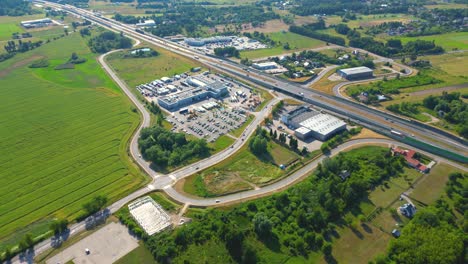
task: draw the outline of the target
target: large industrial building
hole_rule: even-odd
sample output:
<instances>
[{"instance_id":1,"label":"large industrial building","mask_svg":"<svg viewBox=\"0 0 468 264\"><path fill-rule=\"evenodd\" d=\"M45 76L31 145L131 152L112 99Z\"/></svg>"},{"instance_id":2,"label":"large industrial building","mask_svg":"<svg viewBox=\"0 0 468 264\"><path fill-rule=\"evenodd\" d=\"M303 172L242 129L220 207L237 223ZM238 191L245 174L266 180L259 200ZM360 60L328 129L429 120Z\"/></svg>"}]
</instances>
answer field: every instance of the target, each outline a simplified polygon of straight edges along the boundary
<instances>
[{"instance_id":1,"label":"large industrial building","mask_svg":"<svg viewBox=\"0 0 468 264\"><path fill-rule=\"evenodd\" d=\"M281 121L288 126L295 130L295 136L300 139L304 140L313 137L322 141L324 141L328 139L334 135L346 129L346 123L343 121L331 115L321 113L321 112L311 110L311 109L305 106L301 106L285 114L281 117Z\"/></svg>"},{"instance_id":2,"label":"large industrial building","mask_svg":"<svg viewBox=\"0 0 468 264\"><path fill-rule=\"evenodd\" d=\"M275 62L265 62L261 63L254 63L253 62L252 67L259 70L265 70L276 69L278 68L278 64Z\"/></svg>"},{"instance_id":3,"label":"large industrial building","mask_svg":"<svg viewBox=\"0 0 468 264\"><path fill-rule=\"evenodd\" d=\"M21 24L24 28L36 28L49 26L55 23L49 18L44 18L42 19L32 20L26 21L22 21Z\"/></svg>"},{"instance_id":4,"label":"large industrial building","mask_svg":"<svg viewBox=\"0 0 468 264\"><path fill-rule=\"evenodd\" d=\"M207 45L205 44L218 43L229 43L232 41L233 37L227 36L214 36L216 37L202 38L187 38L184 40L186 44L190 45L191 46L198 46L196 47Z\"/></svg>"},{"instance_id":5,"label":"large industrial building","mask_svg":"<svg viewBox=\"0 0 468 264\"><path fill-rule=\"evenodd\" d=\"M136 24L136 27L141 28L148 27L152 27L156 26L156 24L154 20L146 20L142 22Z\"/></svg>"},{"instance_id":6,"label":"large industrial building","mask_svg":"<svg viewBox=\"0 0 468 264\"><path fill-rule=\"evenodd\" d=\"M340 76L349 80L360 79L369 78L373 77L373 70L367 67L361 66L363 67L358 67L343 69L338 70L337 72Z\"/></svg>"},{"instance_id":7,"label":"large industrial building","mask_svg":"<svg viewBox=\"0 0 468 264\"><path fill-rule=\"evenodd\" d=\"M192 104L209 98L213 98L220 99L227 95L228 91L227 86L223 83L219 81L211 82L207 79L203 79L202 77L191 77L186 81L189 85L193 86L193 88L182 92L161 97L158 98L158 104L168 110L175 110Z\"/></svg>"}]
</instances>

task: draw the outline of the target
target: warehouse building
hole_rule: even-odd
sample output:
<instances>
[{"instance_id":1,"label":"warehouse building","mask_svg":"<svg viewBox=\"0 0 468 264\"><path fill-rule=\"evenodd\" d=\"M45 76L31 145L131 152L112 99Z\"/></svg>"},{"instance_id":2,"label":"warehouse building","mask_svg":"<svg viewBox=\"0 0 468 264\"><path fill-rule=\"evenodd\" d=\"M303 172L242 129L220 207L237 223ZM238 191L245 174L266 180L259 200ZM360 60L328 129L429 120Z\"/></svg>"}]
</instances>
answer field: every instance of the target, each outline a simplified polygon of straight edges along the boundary
<instances>
[{"instance_id":1,"label":"warehouse building","mask_svg":"<svg viewBox=\"0 0 468 264\"><path fill-rule=\"evenodd\" d=\"M301 140L305 140L311 137L313 137L319 140L324 141L328 139L334 135L346 129L346 123L343 121L331 115L326 114L316 111L314 111L309 108L305 106L301 106L285 114L281 117L281 121L289 127L295 130L295 136Z\"/></svg>"},{"instance_id":2,"label":"warehouse building","mask_svg":"<svg viewBox=\"0 0 468 264\"><path fill-rule=\"evenodd\" d=\"M137 28L152 27L156 26L156 24L154 20L145 20L144 22L138 23L136 25Z\"/></svg>"},{"instance_id":3,"label":"warehouse building","mask_svg":"<svg viewBox=\"0 0 468 264\"><path fill-rule=\"evenodd\" d=\"M191 46L196 46L198 47L203 46L207 44L216 43L228 43L232 42L232 37L226 36L214 36L216 37L202 38L187 38L183 41L187 44Z\"/></svg>"},{"instance_id":4,"label":"warehouse building","mask_svg":"<svg viewBox=\"0 0 468 264\"><path fill-rule=\"evenodd\" d=\"M35 28L46 27L51 25L55 23L49 18L45 18L43 19L32 20L26 21L22 21L21 24L24 28Z\"/></svg>"},{"instance_id":5,"label":"warehouse building","mask_svg":"<svg viewBox=\"0 0 468 264\"><path fill-rule=\"evenodd\" d=\"M259 70L264 70L277 69L278 67L277 63L275 62L265 62L261 63L254 63L253 62L252 67Z\"/></svg>"},{"instance_id":6,"label":"warehouse building","mask_svg":"<svg viewBox=\"0 0 468 264\"><path fill-rule=\"evenodd\" d=\"M198 85L194 88L175 94L173 94L158 98L158 104L162 107L170 111L178 109L206 99L213 98L220 99L228 95L228 91L227 87L223 82L217 81L207 84L195 78L191 78L192 82L188 79L189 84L194 85L192 84L195 80Z\"/></svg>"},{"instance_id":7,"label":"warehouse building","mask_svg":"<svg viewBox=\"0 0 468 264\"><path fill-rule=\"evenodd\" d=\"M343 69L338 70L337 72L340 76L349 80L351 80L369 78L373 77L373 70L367 67L358 67Z\"/></svg>"}]
</instances>

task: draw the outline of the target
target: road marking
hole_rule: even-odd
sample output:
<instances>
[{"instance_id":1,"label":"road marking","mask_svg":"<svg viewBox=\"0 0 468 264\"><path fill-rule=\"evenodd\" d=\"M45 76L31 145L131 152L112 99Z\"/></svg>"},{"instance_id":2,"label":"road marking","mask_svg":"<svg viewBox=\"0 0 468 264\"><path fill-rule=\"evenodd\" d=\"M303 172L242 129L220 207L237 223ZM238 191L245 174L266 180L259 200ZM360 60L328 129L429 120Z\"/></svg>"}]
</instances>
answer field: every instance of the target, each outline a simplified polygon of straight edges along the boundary
<instances>
[{"instance_id":1,"label":"road marking","mask_svg":"<svg viewBox=\"0 0 468 264\"><path fill-rule=\"evenodd\" d=\"M168 188L172 188L171 187L170 183L169 185L167 185L164 187L162 188L165 190L170 189Z\"/></svg>"},{"instance_id":2,"label":"road marking","mask_svg":"<svg viewBox=\"0 0 468 264\"><path fill-rule=\"evenodd\" d=\"M173 175L169 175L169 176L173 181L177 181L177 178Z\"/></svg>"},{"instance_id":3,"label":"road marking","mask_svg":"<svg viewBox=\"0 0 468 264\"><path fill-rule=\"evenodd\" d=\"M150 190L154 190L155 189L154 185L150 184L147 186Z\"/></svg>"}]
</instances>

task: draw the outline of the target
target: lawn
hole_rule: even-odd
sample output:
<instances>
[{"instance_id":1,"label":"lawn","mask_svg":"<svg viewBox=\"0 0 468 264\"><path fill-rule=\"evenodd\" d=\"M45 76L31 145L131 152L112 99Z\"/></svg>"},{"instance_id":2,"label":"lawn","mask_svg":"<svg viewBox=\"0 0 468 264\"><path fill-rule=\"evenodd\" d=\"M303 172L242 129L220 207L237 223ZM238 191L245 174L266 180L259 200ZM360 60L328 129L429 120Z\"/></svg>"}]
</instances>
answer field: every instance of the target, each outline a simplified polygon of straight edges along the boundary
<instances>
[{"instance_id":1,"label":"lawn","mask_svg":"<svg viewBox=\"0 0 468 264\"><path fill-rule=\"evenodd\" d=\"M396 37L401 40L403 44L404 44L410 41L414 41L418 39L430 41L435 41L435 44L441 46L448 51L455 49L463 50L468 49L468 32L453 32L449 33L428 36L408 37Z\"/></svg>"},{"instance_id":2,"label":"lawn","mask_svg":"<svg viewBox=\"0 0 468 264\"><path fill-rule=\"evenodd\" d=\"M439 163L433 167L430 173L426 177L422 178L420 182L418 182L414 190L410 193L410 197L427 204L431 204L443 194L445 186L448 180L448 175L453 172L458 172L459 170L447 164L443 163Z\"/></svg>"},{"instance_id":3,"label":"lawn","mask_svg":"<svg viewBox=\"0 0 468 264\"><path fill-rule=\"evenodd\" d=\"M386 250L388 244L391 238L390 235L367 223L358 225L353 229L346 227L338 228L339 237L333 244L332 254L338 263L367 263ZM322 263L326 263L323 259Z\"/></svg>"},{"instance_id":4,"label":"lawn","mask_svg":"<svg viewBox=\"0 0 468 264\"><path fill-rule=\"evenodd\" d=\"M325 45L325 42L290 32L275 32L267 35L272 39L280 43L279 46L271 48L263 49L248 51L241 51L241 57L244 58L253 59L278 55L285 53L290 53L301 50L317 48ZM283 47L284 43L289 43L291 49L286 51Z\"/></svg>"},{"instance_id":5,"label":"lawn","mask_svg":"<svg viewBox=\"0 0 468 264\"><path fill-rule=\"evenodd\" d=\"M20 54L9 60L0 63L0 112L2 123L0 130L1 141L0 162L3 169L0 173L0 195L3 202L0 206L0 244L4 246L14 244L23 232L27 231L37 235L45 230L48 222L55 217L62 217L73 220L81 214L82 205L98 194L106 195L112 202L138 188L144 183L145 179L137 168L130 161L126 152L128 140L139 122L138 114L131 111L132 105L115 84L107 76L90 52L83 39L76 33L26 53ZM87 63L76 65L76 69L56 71L53 67L67 61L73 51L80 56L88 58ZM50 64L49 68L31 69L27 65L40 58L49 58Z\"/></svg>"},{"instance_id":6,"label":"lawn","mask_svg":"<svg viewBox=\"0 0 468 264\"><path fill-rule=\"evenodd\" d=\"M183 190L189 194L207 197L210 196L216 196L224 194L253 188L256 185L266 184L284 175L285 171L281 170L278 165L287 163L298 158L297 154L275 143L269 142L269 155L261 158L259 158L250 152L247 145L243 147L235 154L220 163L201 172L188 177L183 184Z\"/></svg>"},{"instance_id":7,"label":"lawn","mask_svg":"<svg viewBox=\"0 0 468 264\"><path fill-rule=\"evenodd\" d=\"M155 264L156 262L153 257L150 251L141 243L140 242L140 246L139 246L135 249L115 262L115 264L132 264L136 263L143 264Z\"/></svg>"},{"instance_id":8,"label":"lawn","mask_svg":"<svg viewBox=\"0 0 468 264\"><path fill-rule=\"evenodd\" d=\"M21 21L37 19L44 18L44 14L35 14L37 15L19 16L15 17L9 16L0 16L0 40L7 40L11 39L12 35L12 33L19 32L25 32L25 31L20 25Z\"/></svg>"}]
</instances>

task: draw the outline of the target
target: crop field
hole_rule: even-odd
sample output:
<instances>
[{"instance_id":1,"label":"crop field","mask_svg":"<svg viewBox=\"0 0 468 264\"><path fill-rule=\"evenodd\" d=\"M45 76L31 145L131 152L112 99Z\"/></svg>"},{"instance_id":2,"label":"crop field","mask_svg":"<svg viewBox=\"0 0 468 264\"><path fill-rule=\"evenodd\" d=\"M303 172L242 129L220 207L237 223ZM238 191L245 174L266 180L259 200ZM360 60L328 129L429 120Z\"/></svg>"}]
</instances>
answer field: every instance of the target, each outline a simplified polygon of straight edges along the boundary
<instances>
[{"instance_id":1,"label":"crop field","mask_svg":"<svg viewBox=\"0 0 468 264\"><path fill-rule=\"evenodd\" d=\"M272 39L281 44L279 46L271 48L255 50L241 52L241 57L250 59L254 59L259 58L295 52L300 50L317 48L323 46L325 46L325 42L290 32L275 32L267 35ZM284 43L289 43L291 49L286 51L283 47Z\"/></svg>"},{"instance_id":2,"label":"crop field","mask_svg":"<svg viewBox=\"0 0 468 264\"><path fill-rule=\"evenodd\" d=\"M451 32L453 33L448 33L436 35L427 36L409 37L398 37L402 42L404 44L410 41L414 41L418 39L430 41L434 41L436 45L443 47L447 52L454 49L458 49L463 50L468 49L468 32Z\"/></svg>"},{"instance_id":3,"label":"crop field","mask_svg":"<svg viewBox=\"0 0 468 264\"><path fill-rule=\"evenodd\" d=\"M88 49L83 39L77 34L73 34L26 53L20 54L0 64L0 135L2 148L0 150L0 195L2 202L0 206L0 244L4 246L17 242L18 236L25 230L35 235L47 228L47 222L56 216L73 220L81 214L82 205L98 194L106 195L111 202L141 186L145 180L139 171L130 161L126 153L127 141L139 122L138 115L131 111L131 104L115 84L109 79ZM67 61L73 51L89 60L85 63L76 65L75 69L56 71L54 67ZM41 58L49 58L50 67L33 69L27 67L30 63ZM32 230L26 227L38 225L37 229Z\"/></svg>"}]
</instances>

